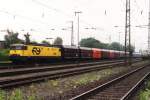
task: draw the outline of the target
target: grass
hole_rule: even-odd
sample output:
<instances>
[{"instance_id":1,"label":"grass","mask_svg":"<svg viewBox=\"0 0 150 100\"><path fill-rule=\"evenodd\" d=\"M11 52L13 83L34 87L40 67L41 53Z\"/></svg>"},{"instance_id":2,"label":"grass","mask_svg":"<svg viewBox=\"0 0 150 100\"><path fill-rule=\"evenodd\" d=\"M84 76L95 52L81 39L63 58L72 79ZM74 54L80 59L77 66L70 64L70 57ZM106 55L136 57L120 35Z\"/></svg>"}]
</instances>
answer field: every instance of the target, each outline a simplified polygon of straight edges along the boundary
<instances>
[{"instance_id":1,"label":"grass","mask_svg":"<svg viewBox=\"0 0 150 100\"><path fill-rule=\"evenodd\" d=\"M81 87L92 82L98 81L106 77L108 77L112 75L116 74L129 69L131 67L114 67L116 68L103 69L103 70L87 73L75 76L68 77L66 78L62 78L54 80L45 80L45 82L36 84L32 84L28 86L23 86L17 89L9 91L0 91L0 100L20 100L18 99L25 100L44 100L44 97L51 96L49 97L54 97L58 95L63 95L63 93L69 92L71 90L77 88L81 86ZM144 100L145 99L140 99L140 100ZM144 98L145 96L145 95L143 96ZM147 92L149 92L148 90ZM142 96L140 97L142 98ZM150 87L150 84L149 85ZM7 98L9 99L6 99Z\"/></svg>"},{"instance_id":2,"label":"grass","mask_svg":"<svg viewBox=\"0 0 150 100\"><path fill-rule=\"evenodd\" d=\"M8 54L9 56L9 49L0 49L0 61L8 61L9 59Z\"/></svg>"},{"instance_id":3,"label":"grass","mask_svg":"<svg viewBox=\"0 0 150 100\"><path fill-rule=\"evenodd\" d=\"M31 95L30 95L26 97L23 93L22 90L18 89L13 90L10 94L6 93L6 91L2 90L0 90L0 100L36 100L36 97L33 92Z\"/></svg>"},{"instance_id":4,"label":"grass","mask_svg":"<svg viewBox=\"0 0 150 100\"><path fill-rule=\"evenodd\" d=\"M0 90L0 100L5 100L6 94L6 92L2 90Z\"/></svg>"},{"instance_id":5,"label":"grass","mask_svg":"<svg viewBox=\"0 0 150 100\"><path fill-rule=\"evenodd\" d=\"M23 94L21 90L19 89L15 89L17 90L13 91L9 98L9 100L23 100Z\"/></svg>"},{"instance_id":6,"label":"grass","mask_svg":"<svg viewBox=\"0 0 150 100\"><path fill-rule=\"evenodd\" d=\"M57 95L63 95L63 93L72 89L74 89L80 86L83 86L91 82L93 82L99 80L104 77L105 77L114 73L118 73L118 71L114 71L110 69L105 69L100 71L88 73L81 75L80 75L73 77L66 78L62 79L50 80L46 80L46 82L45 83L37 84L32 84L29 86L20 88L16 90L12 90L8 92L7 91L7 97L8 95L9 99L6 100L20 100L18 99L23 100L44 100L44 97L48 95L50 95L50 97L55 97ZM5 97L6 95L4 95L1 97ZM116 70L119 70L117 67ZM6 99L1 99L4 100Z\"/></svg>"},{"instance_id":7,"label":"grass","mask_svg":"<svg viewBox=\"0 0 150 100\"><path fill-rule=\"evenodd\" d=\"M139 96L139 100L150 100L150 81L148 81L146 85L146 89L145 89L141 91L140 92Z\"/></svg>"},{"instance_id":8,"label":"grass","mask_svg":"<svg viewBox=\"0 0 150 100\"><path fill-rule=\"evenodd\" d=\"M150 98L150 90L148 89L145 90L140 92L139 99L140 100L149 100Z\"/></svg>"},{"instance_id":9,"label":"grass","mask_svg":"<svg viewBox=\"0 0 150 100\"><path fill-rule=\"evenodd\" d=\"M95 72L90 74L84 74L84 76L75 80L73 80L75 85L85 85L91 82L93 82L101 79L102 78L107 76L113 73L114 72L110 69L106 69L101 71L100 71L96 73ZM102 74L97 74L100 72Z\"/></svg>"},{"instance_id":10,"label":"grass","mask_svg":"<svg viewBox=\"0 0 150 100\"><path fill-rule=\"evenodd\" d=\"M55 80L51 80L50 83L52 86L57 87L59 85L59 81Z\"/></svg>"}]
</instances>

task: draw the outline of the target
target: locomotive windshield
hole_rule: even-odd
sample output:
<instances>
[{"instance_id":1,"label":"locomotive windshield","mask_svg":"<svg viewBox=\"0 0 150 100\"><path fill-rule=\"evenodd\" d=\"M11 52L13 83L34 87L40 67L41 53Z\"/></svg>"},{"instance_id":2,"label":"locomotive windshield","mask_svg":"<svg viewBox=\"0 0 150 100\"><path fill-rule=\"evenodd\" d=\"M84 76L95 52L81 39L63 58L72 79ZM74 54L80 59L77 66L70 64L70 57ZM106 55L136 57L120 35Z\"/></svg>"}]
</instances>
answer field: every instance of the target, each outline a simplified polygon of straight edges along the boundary
<instances>
[{"instance_id":1,"label":"locomotive windshield","mask_svg":"<svg viewBox=\"0 0 150 100\"><path fill-rule=\"evenodd\" d=\"M21 45L14 45L10 47L12 51L13 50L27 50L27 46Z\"/></svg>"}]
</instances>

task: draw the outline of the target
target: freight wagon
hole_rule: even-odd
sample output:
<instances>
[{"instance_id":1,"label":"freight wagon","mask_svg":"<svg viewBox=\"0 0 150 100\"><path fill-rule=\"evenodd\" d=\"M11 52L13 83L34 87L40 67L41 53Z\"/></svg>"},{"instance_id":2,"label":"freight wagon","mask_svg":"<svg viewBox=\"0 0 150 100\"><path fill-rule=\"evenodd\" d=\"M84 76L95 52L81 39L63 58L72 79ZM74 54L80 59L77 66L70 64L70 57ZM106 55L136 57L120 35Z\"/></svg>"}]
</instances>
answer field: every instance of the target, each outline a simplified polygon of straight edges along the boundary
<instances>
[{"instance_id":1,"label":"freight wagon","mask_svg":"<svg viewBox=\"0 0 150 100\"><path fill-rule=\"evenodd\" d=\"M69 46L52 46L34 45L30 45L18 44L14 44L12 45L11 46L9 56L11 61L16 62L26 62L35 61L33 62L40 61L52 61L75 60L85 60L89 59L93 60L108 59L115 59L124 58L125 56L125 55L124 51L108 50L104 49L92 48L83 47ZM140 57L140 54L138 53L136 53L132 55L136 57ZM127 56L129 56L129 54L127 51Z\"/></svg>"}]
</instances>

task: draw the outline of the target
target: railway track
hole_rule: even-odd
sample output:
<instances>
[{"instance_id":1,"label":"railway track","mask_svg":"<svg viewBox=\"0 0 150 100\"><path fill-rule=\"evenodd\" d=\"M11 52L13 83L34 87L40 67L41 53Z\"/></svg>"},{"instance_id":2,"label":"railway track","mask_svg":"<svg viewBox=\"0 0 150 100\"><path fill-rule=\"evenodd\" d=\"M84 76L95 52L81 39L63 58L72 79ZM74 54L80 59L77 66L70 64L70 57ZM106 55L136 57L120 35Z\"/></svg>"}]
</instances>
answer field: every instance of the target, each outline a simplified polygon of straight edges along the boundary
<instances>
[{"instance_id":1,"label":"railway track","mask_svg":"<svg viewBox=\"0 0 150 100\"><path fill-rule=\"evenodd\" d=\"M124 60L119 60L115 61L111 61L97 62L84 63L74 64L59 65L51 66L44 66L40 67L42 66L32 67L28 67L24 68L26 67L20 67L22 66L18 67L17 65L17 68L6 69L0 70L0 75L3 76L9 76L17 74L23 74L28 73L39 72L48 71L52 71L66 69L70 69L80 67L80 68L83 67L95 65L108 64L110 63L111 64L118 62L122 62Z\"/></svg>"},{"instance_id":2,"label":"railway track","mask_svg":"<svg viewBox=\"0 0 150 100\"><path fill-rule=\"evenodd\" d=\"M104 60L93 60L95 61L91 60L89 60L83 61L85 60L81 61L70 61L56 62L42 63L29 63L19 64L15 64L10 62L6 62L2 63L0 61L0 69L10 69L14 68L12 69L19 68L23 68L32 67L36 67L41 66L39 67L46 66L52 66L63 65L61 66L65 65L69 65L70 64L71 65L72 64L87 63L99 62L104 63L109 62L107 63L114 61L121 61L122 60L123 61L125 59L111 59L113 60L108 59L110 60L106 59ZM143 60L140 58L136 58L136 60Z\"/></svg>"},{"instance_id":3,"label":"railway track","mask_svg":"<svg viewBox=\"0 0 150 100\"><path fill-rule=\"evenodd\" d=\"M63 66L43 67L28 68L14 69L4 70L0 70L0 88L7 88L24 84L28 83L35 82L47 79L52 79L67 76L72 75L79 74L92 71L104 69L112 67L117 65L124 64L124 62L123 61L113 62L110 61L108 64L108 62L104 64L105 63L100 62L92 63L80 64L72 66L68 65L69 66Z\"/></svg>"},{"instance_id":4,"label":"railway track","mask_svg":"<svg viewBox=\"0 0 150 100\"><path fill-rule=\"evenodd\" d=\"M6 63L8 62L2 63L0 63L0 69L4 69L19 68L34 67L36 67L41 66L39 67L44 66L52 66L56 65L54 66L59 65L64 65L73 64L84 63L88 63L99 62L104 63L114 61L121 61L119 60L114 59L114 60L109 61L111 60L100 60L94 61L90 60L84 61L70 61L58 62L44 63L31 63L19 64L15 64L10 62Z\"/></svg>"},{"instance_id":5,"label":"railway track","mask_svg":"<svg viewBox=\"0 0 150 100\"><path fill-rule=\"evenodd\" d=\"M130 72L123 75L119 77L105 83L90 90L80 94L70 99L71 100L125 100L129 99L129 98L134 92L138 87L144 80L146 78L150 75L150 69L149 65L146 65L131 71Z\"/></svg>"}]
</instances>

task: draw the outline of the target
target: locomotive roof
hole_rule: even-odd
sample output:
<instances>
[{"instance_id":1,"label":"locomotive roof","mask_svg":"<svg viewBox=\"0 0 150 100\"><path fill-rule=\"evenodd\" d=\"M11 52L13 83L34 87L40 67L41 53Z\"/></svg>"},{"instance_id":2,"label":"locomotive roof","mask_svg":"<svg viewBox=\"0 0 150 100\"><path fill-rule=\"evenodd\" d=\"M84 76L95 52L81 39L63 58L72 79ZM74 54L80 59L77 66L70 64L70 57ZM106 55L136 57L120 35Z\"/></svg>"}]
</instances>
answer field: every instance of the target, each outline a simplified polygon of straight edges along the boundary
<instances>
[{"instance_id":1,"label":"locomotive roof","mask_svg":"<svg viewBox=\"0 0 150 100\"><path fill-rule=\"evenodd\" d=\"M11 44L11 46L26 46L23 44Z\"/></svg>"},{"instance_id":2,"label":"locomotive roof","mask_svg":"<svg viewBox=\"0 0 150 100\"><path fill-rule=\"evenodd\" d=\"M80 49L88 50L92 50L92 48L84 47L80 47Z\"/></svg>"},{"instance_id":3,"label":"locomotive roof","mask_svg":"<svg viewBox=\"0 0 150 100\"><path fill-rule=\"evenodd\" d=\"M67 48L78 49L78 47L76 46L64 45L61 47Z\"/></svg>"},{"instance_id":4,"label":"locomotive roof","mask_svg":"<svg viewBox=\"0 0 150 100\"><path fill-rule=\"evenodd\" d=\"M26 45L33 46L39 46L50 47L54 47L65 48L76 49L80 48L81 49L90 50L94 49L108 52L115 52L126 53L123 51L112 50L104 49L96 48L82 47L73 46L67 45L53 45L39 44L13 44L10 46L28 46ZM128 51L127 54L129 53ZM137 54L139 53L134 53Z\"/></svg>"},{"instance_id":5,"label":"locomotive roof","mask_svg":"<svg viewBox=\"0 0 150 100\"><path fill-rule=\"evenodd\" d=\"M13 44L10 46L39 46L50 47L54 47L56 45L52 45L42 44Z\"/></svg>"}]
</instances>

